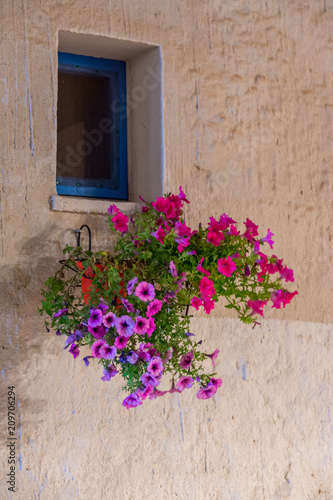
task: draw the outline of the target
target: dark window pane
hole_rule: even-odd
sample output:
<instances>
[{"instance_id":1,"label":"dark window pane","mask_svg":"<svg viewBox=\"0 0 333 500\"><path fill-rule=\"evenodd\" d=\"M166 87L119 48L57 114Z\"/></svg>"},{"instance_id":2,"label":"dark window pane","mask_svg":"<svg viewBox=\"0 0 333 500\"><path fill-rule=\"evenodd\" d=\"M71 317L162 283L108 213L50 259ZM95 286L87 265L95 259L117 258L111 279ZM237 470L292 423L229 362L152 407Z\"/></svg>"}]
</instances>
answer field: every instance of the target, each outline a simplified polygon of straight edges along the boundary
<instances>
[{"instance_id":1,"label":"dark window pane","mask_svg":"<svg viewBox=\"0 0 333 500\"><path fill-rule=\"evenodd\" d=\"M114 177L113 172L114 168L112 160L113 156L111 149L111 134L102 133L105 118L111 122L111 102L112 98L110 81L107 77L59 71L58 90L58 124L57 175L61 177L68 177L76 179L89 179L110 180Z\"/></svg>"}]
</instances>

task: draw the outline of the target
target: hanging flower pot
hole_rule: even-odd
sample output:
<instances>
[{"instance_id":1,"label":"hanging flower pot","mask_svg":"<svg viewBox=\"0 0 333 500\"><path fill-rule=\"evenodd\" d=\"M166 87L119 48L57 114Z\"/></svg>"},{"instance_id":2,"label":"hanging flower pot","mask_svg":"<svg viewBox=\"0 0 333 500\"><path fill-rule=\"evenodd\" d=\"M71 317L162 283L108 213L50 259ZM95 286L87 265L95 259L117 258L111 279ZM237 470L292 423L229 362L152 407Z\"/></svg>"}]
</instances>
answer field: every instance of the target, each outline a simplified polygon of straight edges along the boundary
<instances>
[{"instance_id":1,"label":"hanging flower pot","mask_svg":"<svg viewBox=\"0 0 333 500\"><path fill-rule=\"evenodd\" d=\"M103 369L102 381L108 381L116 375L124 377L125 389L129 394L122 403L126 408L137 407L145 400L188 389L198 383L197 399L207 399L213 396L222 383L213 370L219 349L210 354L201 350L202 343L190 329L190 317L185 312L189 307L210 314L218 300L222 300L227 308L234 309L242 322L255 326L269 301L272 307L278 309L287 305L297 293L288 291L283 284L294 281L293 271L274 255L269 255L261 251L267 247L274 248L270 229L265 237L258 237L258 226L247 218L242 230L232 218L224 214L217 220L212 216L207 226L193 230L185 224L184 206L188 201L181 188L178 195L169 194L145 205L130 219L113 204L109 209L109 225L116 238L116 243L110 251L93 252L68 247L63 251L69 254L61 269L46 281L42 294L44 298L40 312L46 314L45 326L54 328L58 335L66 336L65 347L76 358L82 354L86 366L95 360ZM80 272L64 276L65 266ZM82 286L79 294L72 292L78 284Z\"/></svg>"}]
</instances>

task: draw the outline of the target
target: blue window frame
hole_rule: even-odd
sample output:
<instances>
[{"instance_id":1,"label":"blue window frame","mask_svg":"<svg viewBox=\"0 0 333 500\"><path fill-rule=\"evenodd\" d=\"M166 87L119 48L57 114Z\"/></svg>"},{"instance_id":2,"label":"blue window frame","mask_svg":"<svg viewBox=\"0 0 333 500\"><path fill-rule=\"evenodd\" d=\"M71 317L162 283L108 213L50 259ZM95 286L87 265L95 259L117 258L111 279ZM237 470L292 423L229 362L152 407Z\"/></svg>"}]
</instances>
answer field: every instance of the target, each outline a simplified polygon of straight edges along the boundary
<instances>
[{"instance_id":1,"label":"blue window frame","mask_svg":"<svg viewBox=\"0 0 333 500\"><path fill-rule=\"evenodd\" d=\"M63 195L128 200L127 161L126 86L126 62L58 52L58 99L57 122L57 193Z\"/></svg>"}]
</instances>

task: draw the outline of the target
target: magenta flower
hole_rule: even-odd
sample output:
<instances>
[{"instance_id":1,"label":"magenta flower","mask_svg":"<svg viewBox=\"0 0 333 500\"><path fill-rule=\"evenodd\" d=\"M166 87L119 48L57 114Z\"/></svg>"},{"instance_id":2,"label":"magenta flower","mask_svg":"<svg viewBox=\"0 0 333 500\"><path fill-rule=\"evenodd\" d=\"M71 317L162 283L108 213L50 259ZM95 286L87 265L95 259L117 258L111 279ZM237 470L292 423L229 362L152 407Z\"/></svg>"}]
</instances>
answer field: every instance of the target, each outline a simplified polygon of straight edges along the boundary
<instances>
[{"instance_id":1,"label":"magenta flower","mask_svg":"<svg viewBox=\"0 0 333 500\"><path fill-rule=\"evenodd\" d=\"M114 205L110 205L110 206L107 211L108 211L109 215L112 216L116 215L119 211L119 210L116 205L112 204Z\"/></svg>"},{"instance_id":2,"label":"magenta flower","mask_svg":"<svg viewBox=\"0 0 333 500\"><path fill-rule=\"evenodd\" d=\"M191 376L185 375L187 376L181 376L176 385L177 389L181 392L186 388L191 388L193 384L193 379Z\"/></svg>"},{"instance_id":3,"label":"magenta flower","mask_svg":"<svg viewBox=\"0 0 333 500\"><path fill-rule=\"evenodd\" d=\"M95 327L88 326L88 330L95 339L100 339L104 337L107 332L107 330L102 324L101 326Z\"/></svg>"},{"instance_id":4,"label":"magenta flower","mask_svg":"<svg viewBox=\"0 0 333 500\"><path fill-rule=\"evenodd\" d=\"M220 379L211 378L210 382L213 386L217 388L221 387L222 383L222 379L218 378Z\"/></svg>"},{"instance_id":5,"label":"magenta flower","mask_svg":"<svg viewBox=\"0 0 333 500\"><path fill-rule=\"evenodd\" d=\"M296 291L292 293L287 291L279 290L278 290L271 293L271 299L273 303L272 309L273 308L280 309L282 304L283 308L285 308L285 307L292 299L298 292Z\"/></svg>"},{"instance_id":6,"label":"magenta flower","mask_svg":"<svg viewBox=\"0 0 333 500\"><path fill-rule=\"evenodd\" d=\"M238 235L240 234L240 230L239 232L236 227L232 224L230 227L229 232L231 235Z\"/></svg>"},{"instance_id":7,"label":"magenta flower","mask_svg":"<svg viewBox=\"0 0 333 500\"><path fill-rule=\"evenodd\" d=\"M149 318L149 327L146 333L149 336L147 337L151 337L152 333L155 331L156 327L154 319L151 315Z\"/></svg>"},{"instance_id":8,"label":"magenta flower","mask_svg":"<svg viewBox=\"0 0 333 500\"><path fill-rule=\"evenodd\" d=\"M213 396L216 392L217 391L217 387L210 381L207 387L203 388L201 388L197 394L197 398L200 399L208 399Z\"/></svg>"},{"instance_id":9,"label":"magenta flower","mask_svg":"<svg viewBox=\"0 0 333 500\"><path fill-rule=\"evenodd\" d=\"M164 368L163 365L162 361L160 357L159 357L156 356L152 358L148 364L147 368L147 372L155 376L155 377L159 377L162 373Z\"/></svg>"},{"instance_id":10,"label":"magenta flower","mask_svg":"<svg viewBox=\"0 0 333 500\"><path fill-rule=\"evenodd\" d=\"M69 352L73 355L74 359L79 356L80 351L79 351L78 347L74 342L71 346L71 349L70 347Z\"/></svg>"},{"instance_id":11,"label":"magenta flower","mask_svg":"<svg viewBox=\"0 0 333 500\"><path fill-rule=\"evenodd\" d=\"M142 401L146 399L153 391L153 387L149 385L148 385L143 389L139 389L137 392L138 395Z\"/></svg>"},{"instance_id":12,"label":"magenta flower","mask_svg":"<svg viewBox=\"0 0 333 500\"><path fill-rule=\"evenodd\" d=\"M140 379L145 386L149 385L153 387L159 385L160 381L155 378L155 376L149 373L144 373L140 378Z\"/></svg>"},{"instance_id":13,"label":"magenta flower","mask_svg":"<svg viewBox=\"0 0 333 500\"><path fill-rule=\"evenodd\" d=\"M197 253L194 249L193 251L186 252L187 255L195 255Z\"/></svg>"},{"instance_id":14,"label":"magenta flower","mask_svg":"<svg viewBox=\"0 0 333 500\"><path fill-rule=\"evenodd\" d=\"M166 236L166 232L160 227L157 231L151 233L151 235L155 237L161 244L163 244L165 236Z\"/></svg>"},{"instance_id":15,"label":"magenta flower","mask_svg":"<svg viewBox=\"0 0 333 500\"><path fill-rule=\"evenodd\" d=\"M259 300L249 300L247 303L248 307L252 309L253 310L251 314L251 315L256 314L263 316L263 306L267 304L267 300L263 301Z\"/></svg>"},{"instance_id":16,"label":"magenta flower","mask_svg":"<svg viewBox=\"0 0 333 500\"><path fill-rule=\"evenodd\" d=\"M142 404L137 394L136 393L132 393L124 399L122 405L127 408L127 409L136 407Z\"/></svg>"},{"instance_id":17,"label":"magenta flower","mask_svg":"<svg viewBox=\"0 0 333 500\"><path fill-rule=\"evenodd\" d=\"M109 346L105 341L104 344L99 350L99 354L100 353L102 358L106 359L110 359L110 360L115 358L117 350L115 346Z\"/></svg>"},{"instance_id":18,"label":"magenta flower","mask_svg":"<svg viewBox=\"0 0 333 500\"><path fill-rule=\"evenodd\" d=\"M181 200L185 201L186 203L190 203L187 199L185 194L184 194L182 190L182 186L180 186L179 189L179 193L178 198Z\"/></svg>"},{"instance_id":19,"label":"magenta flower","mask_svg":"<svg viewBox=\"0 0 333 500\"><path fill-rule=\"evenodd\" d=\"M108 305L101 302L100 303L97 307L98 310L99 308L102 312L104 316L109 307Z\"/></svg>"},{"instance_id":20,"label":"magenta flower","mask_svg":"<svg viewBox=\"0 0 333 500\"><path fill-rule=\"evenodd\" d=\"M97 358L101 358L103 357L101 352L102 346L103 348L106 344L107 345L105 341L101 339L99 339L94 342L91 347L91 353L93 357Z\"/></svg>"},{"instance_id":21,"label":"magenta flower","mask_svg":"<svg viewBox=\"0 0 333 500\"><path fill-rule=\"evenodd\" d=\"M185 238L183 237L175 237L175 240L178 244L177 248L180 253L184 251L186 247L190 245L190 239L189 237Z\"/></svg>"},{"instance_id":22,"label":"magenta flower","mask_svg":"<svg viewBox=\"0 0 333 500\"><path fill-rule=\"evenodd\" d=\"M134 321L130 316L124 315L119 318L117 318L116 323L116 328L119 335L125 337L129 337L133 334L133 330L135 325Z\"/></svg>"},{"instance_id":23,"label":"magenta flower","mask_svg":"<svg viewBox=\"0 0 333 500\"><path fill-rule=\"evenodd\" d=\"M161 309L163 304L163 302L157 299L154 299L149 305L147 309L147 316L153 316L158 313Z\"/></svg>"},{"instance_id":24,"label":"magenta flower","mask_svg":"<svg viewBox=\"0 0 333 500\"><path fill-rule=\"evenodd\" d=\"M190 228L184 223L178 221L178 222L175 223L174 234L178 237L189 237L193 234Z\"/></svg>"},{"instance_id":25,"label":"magenta flower","mask_svg":"<svg viewBox=\"0 0 333 500\"><path fill-rule=\"evenodd\" d=\"M88 325L93 328L101 326L103 322L103 313L101 309L98 308L96 309L91 310L90 314L90 318L88 320Z\"/></svg>"},{"instance_id":26,"label":"magenta flower","mask_svg":"<svg viewBox=\"0 0 333 500\"><path fill-rule=\"evenodd\" d=\"M120 336L121 337L116 337L115 340L114 345L116 348L121 350L121 349L125 348L129 340L129 338L128 337Z\"/></svg>"},{"instance_id":27,"label":"magenta flower","mask_svg":"<svg viewBox=\"0 0 333 500\"><path fill-rule=\"evenodd\" d=\"M56 318L67 314L68 313L68 309L66 308L62 308L64 309L61 309L55 313L52 317L52 318Z\"/></svg>"},{"instance_id":28,"label":"magenta flower","mask_svg":"<svg viewBox=\"0 0 333 500\"><path fill-rule=\"evenodd\" d=\"M188 369L191 367L193 360L194 356L193 352L189 352L187 353L181 357L179 365L182 369Z\"/></svg>"},{"instance_id":29,"label":"magenta flower","mask_svg":"<svg viewBox=\"0 0 333 500\"><path fill-rule=\"evenodd\" d=\"M210 299L203 301L203 306L206 313L206 314L210 314L211 310L213 310L215 306L215 300L208 300Z\"/></svg>"},{"instance_id":30,"label":"magenta flower","mask_svg":"<svg viewBox=\"0 0 333 500\"><path fill-rule=\"evenodd\" d=\"M253 240L254 237L258 235L258 225L255 225L251 220L247 218L246 222L244 223L246 227L246 231L243 236L250 241Z\"/></svg>"},{"instance_id":31,"label":"magenta flower","mask_svg":"<svg viewBox=\"0 0 333 500\"><path fill-rule=\"evenodd\" d=\"M207 357L211 358L212 362L212 365L215 366L215 364L214 359L217 358L217 357L220 352L220 351L221 350L217 349L211 354L206 354Z\"/></svg>"},{"instance_id":32,"label":"magenta flower","mask_svg":"<svg viewBox=\"0 0 333 500\"><path fill-rule=\"evenodd\" d=\"M146 362L150 360L151 358L151 357L150 353L146 350L150 348L146 348L141 342L139 349L138 354L140 358L141 359Z\"/></svg>"},{"instance_id":33,"label":"magenta flower","mask_svg":"<svg viewBox=\"0 0 333 500\"><path fill-rule=\"evenodd\" d=\"M104 368L103 373L104 376L100 378L104 381L108 381L118 373L119 373L115 366L113 365L109 365L108 367Z\"/></svg>"},{"instance_id":34,"label":"magenta flower","mask_svg":"<svg viewBox=\"0 0 333 500\"><path fill-rule=\"evenodd\" d=\"M223 239L224 241L224 235L222 232L214 231L209 231L207 235L207 241L211 243L211 244L215 246L219 246L220 243Z\"/></svg>"},{"instance_id":35,"label":"magenta flower","mask_svg":"<svg viewBox=\"0 0 333 500\"><path fill-rule=\"evenodd\" d=\"M197 310L199 309L199 307L203 305L203 301L199 298L195 296L194 296L191 301L191 305Z\"/></svg>"},{"instance_id":36,"label":"magenta flower","mask_svg":"<svg viewBox=\"0 0 333 500\"><path fill-rule=\"evenodd\" d=\"M120 212L118 212L112 219L113 224L114 222L115 229L121 233L127 232L128 230L128 224L129 218L130 217L126 216Z\"/></svg>"},{"instance_id":37,"label":"magenta flower","mask_svg":"<svg viewBox=\"0 0 333 500\"><path fill-rule=\"evenodd\" d=\"M200 272L201 272L207 276L209 276L212 274L207 270L205 270L202 266L203 260L204 262L204 257L202 257L197 267L195 268Z\"/></svg>"},{"instance_id":38,"label":"magenta flower","mask_svg":"<svg viewBox=\"0 0 333 500\"><path fill-rule=\"evenodd\" d=\"M268 231L267 235L263 238L262 237L261 241L266 242L269 244L271 249L273 248L274 241L270 238L275 235L269 230L271 229L268 229Z\"/></svg>"},{"instance_id":39,"label":"magenta flower","mask_svg":"<svg viewBox=\"0 0 333 500\"><path fill-rule=\"evenodd\" d=\"M150 326L150 324L149 319L143 318L145 317L138 316L136 319L136 323L134 328L133 331L138 334L143 335L146 333Z\"/></svg>"},{"instance_id":40,"label":"magenta flower","mask_svg":"<svg viewBox=\"0 0 333 500\"><path fill-rule=\"evenodd\" d=\"M178 275L177 269L176 266L173 261L170 261L169 267L171 274L173 277L177 277Z\"/></svg>"},{"instance_id":41,"label":"magenta flower","mask_svg":"<svg viewBox=\"0 0 333 500\"><path fill-rule=\"evenodd\" d=\"M214 283L211 279L205 276L200 280L200 291L204 300L210 300L213 295L215 294Z\"/></svg>"},{"instance_id":42,"label":"magenta flower","mask_svg":"<svg viewBox=\"0 0 333 500\"><path fill-rule=\"evenodd\" d=\"M226 258L220 259L218 259L218 271L222 274L227 277L230 277L232 274L236 269L236 265L234 261L232 260L230 256L229 256L225 259Z\"/></svg>"},{"instance_id":43,"label":"magenta flower","mask_svg":"<svg viewBox=\"0 0 333 500\"><path fill-rule=\"evenodd\" d=\"M173 291L168 291L163 298L162 297L163 302L170 303L171 299L173 299L176 295L177 294Z\"/></svg>"},{"instance_id":44,"label":"magenta flower","mask_svg":"<svg viewBox=\"0 0 333 500\"><path fill-rule=\"evenodd\" d=\"M286 266L279 270L280 274L280 278L285 280L287 282L294 282L293 270L292 269L288 269L287 266Z\"/></svg>"},{"instance_id":45,"label":"magenta flower","mask_svg":"<svg viewBox=\"0 0 333 500\"><path fill-rule=\"evenodd\" d=\"M108 312L103 318L103 325L108 328L115 327L116 325L116 320L117 318L115 314L111 312Z\"/></svg>"},{"instance_id":46,"label":"magenta flower","mask_svg":"<svg viewBox=\"0 0 333 500\"><path fill-rule=\"evenodd\" d=\"M136 286L135 294L139 299L145 302L154 300L155 294L155 290L153 285L144 281L139 283L137 287Z\"/></svg>"}]
</instances>

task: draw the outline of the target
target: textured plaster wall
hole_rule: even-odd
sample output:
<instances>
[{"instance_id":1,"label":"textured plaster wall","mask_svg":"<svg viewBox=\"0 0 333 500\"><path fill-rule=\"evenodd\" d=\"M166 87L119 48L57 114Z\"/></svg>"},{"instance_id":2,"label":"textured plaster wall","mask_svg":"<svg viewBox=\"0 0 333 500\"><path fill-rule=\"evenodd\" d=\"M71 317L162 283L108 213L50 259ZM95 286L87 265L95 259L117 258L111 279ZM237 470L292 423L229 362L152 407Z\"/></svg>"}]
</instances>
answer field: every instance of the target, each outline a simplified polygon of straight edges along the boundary
<instances>
[{"instance_id":1,"label":"textured plaster wall","mask_svg":"<svg viewBox=\"0 0 333 500\"><path fill-rule=\"evenodd\" d=\"M333 69L333 4L331 0L285 0L268 2L259 0L160 1L146 0L1 0L0 5L0 112L1 344L1 498L60 500L73 499L164 499L281 500L333 500L332 253ZM92 226L95 249L109 245L104 216L50 210L50 197L55 194L57 52L57 30L67 30L159 45L162 51L164 111L164 189L173 191L181 184L193 203L188 207L188 223L194 225L225 212L239 221L251 218L265 231L269 227L275 235L275 250L295 272L298 297L283 311L267 311L266 320L254 330L241 324L221 306L208 317L194 317L192 330L205 341L206 350L220 348L217 370L225 383L212 401L198 402L193 391L150 402L133 411L124 410L118 382L102 383L99 371L62 351L62 340L44 331L37 312L41 283L55 269L65 243L75 244L73 229L85 223ZM17 493L10 495L5 482L7 469L6 386L15 384L17 396Z\"/></svg>"}]
</instances>

